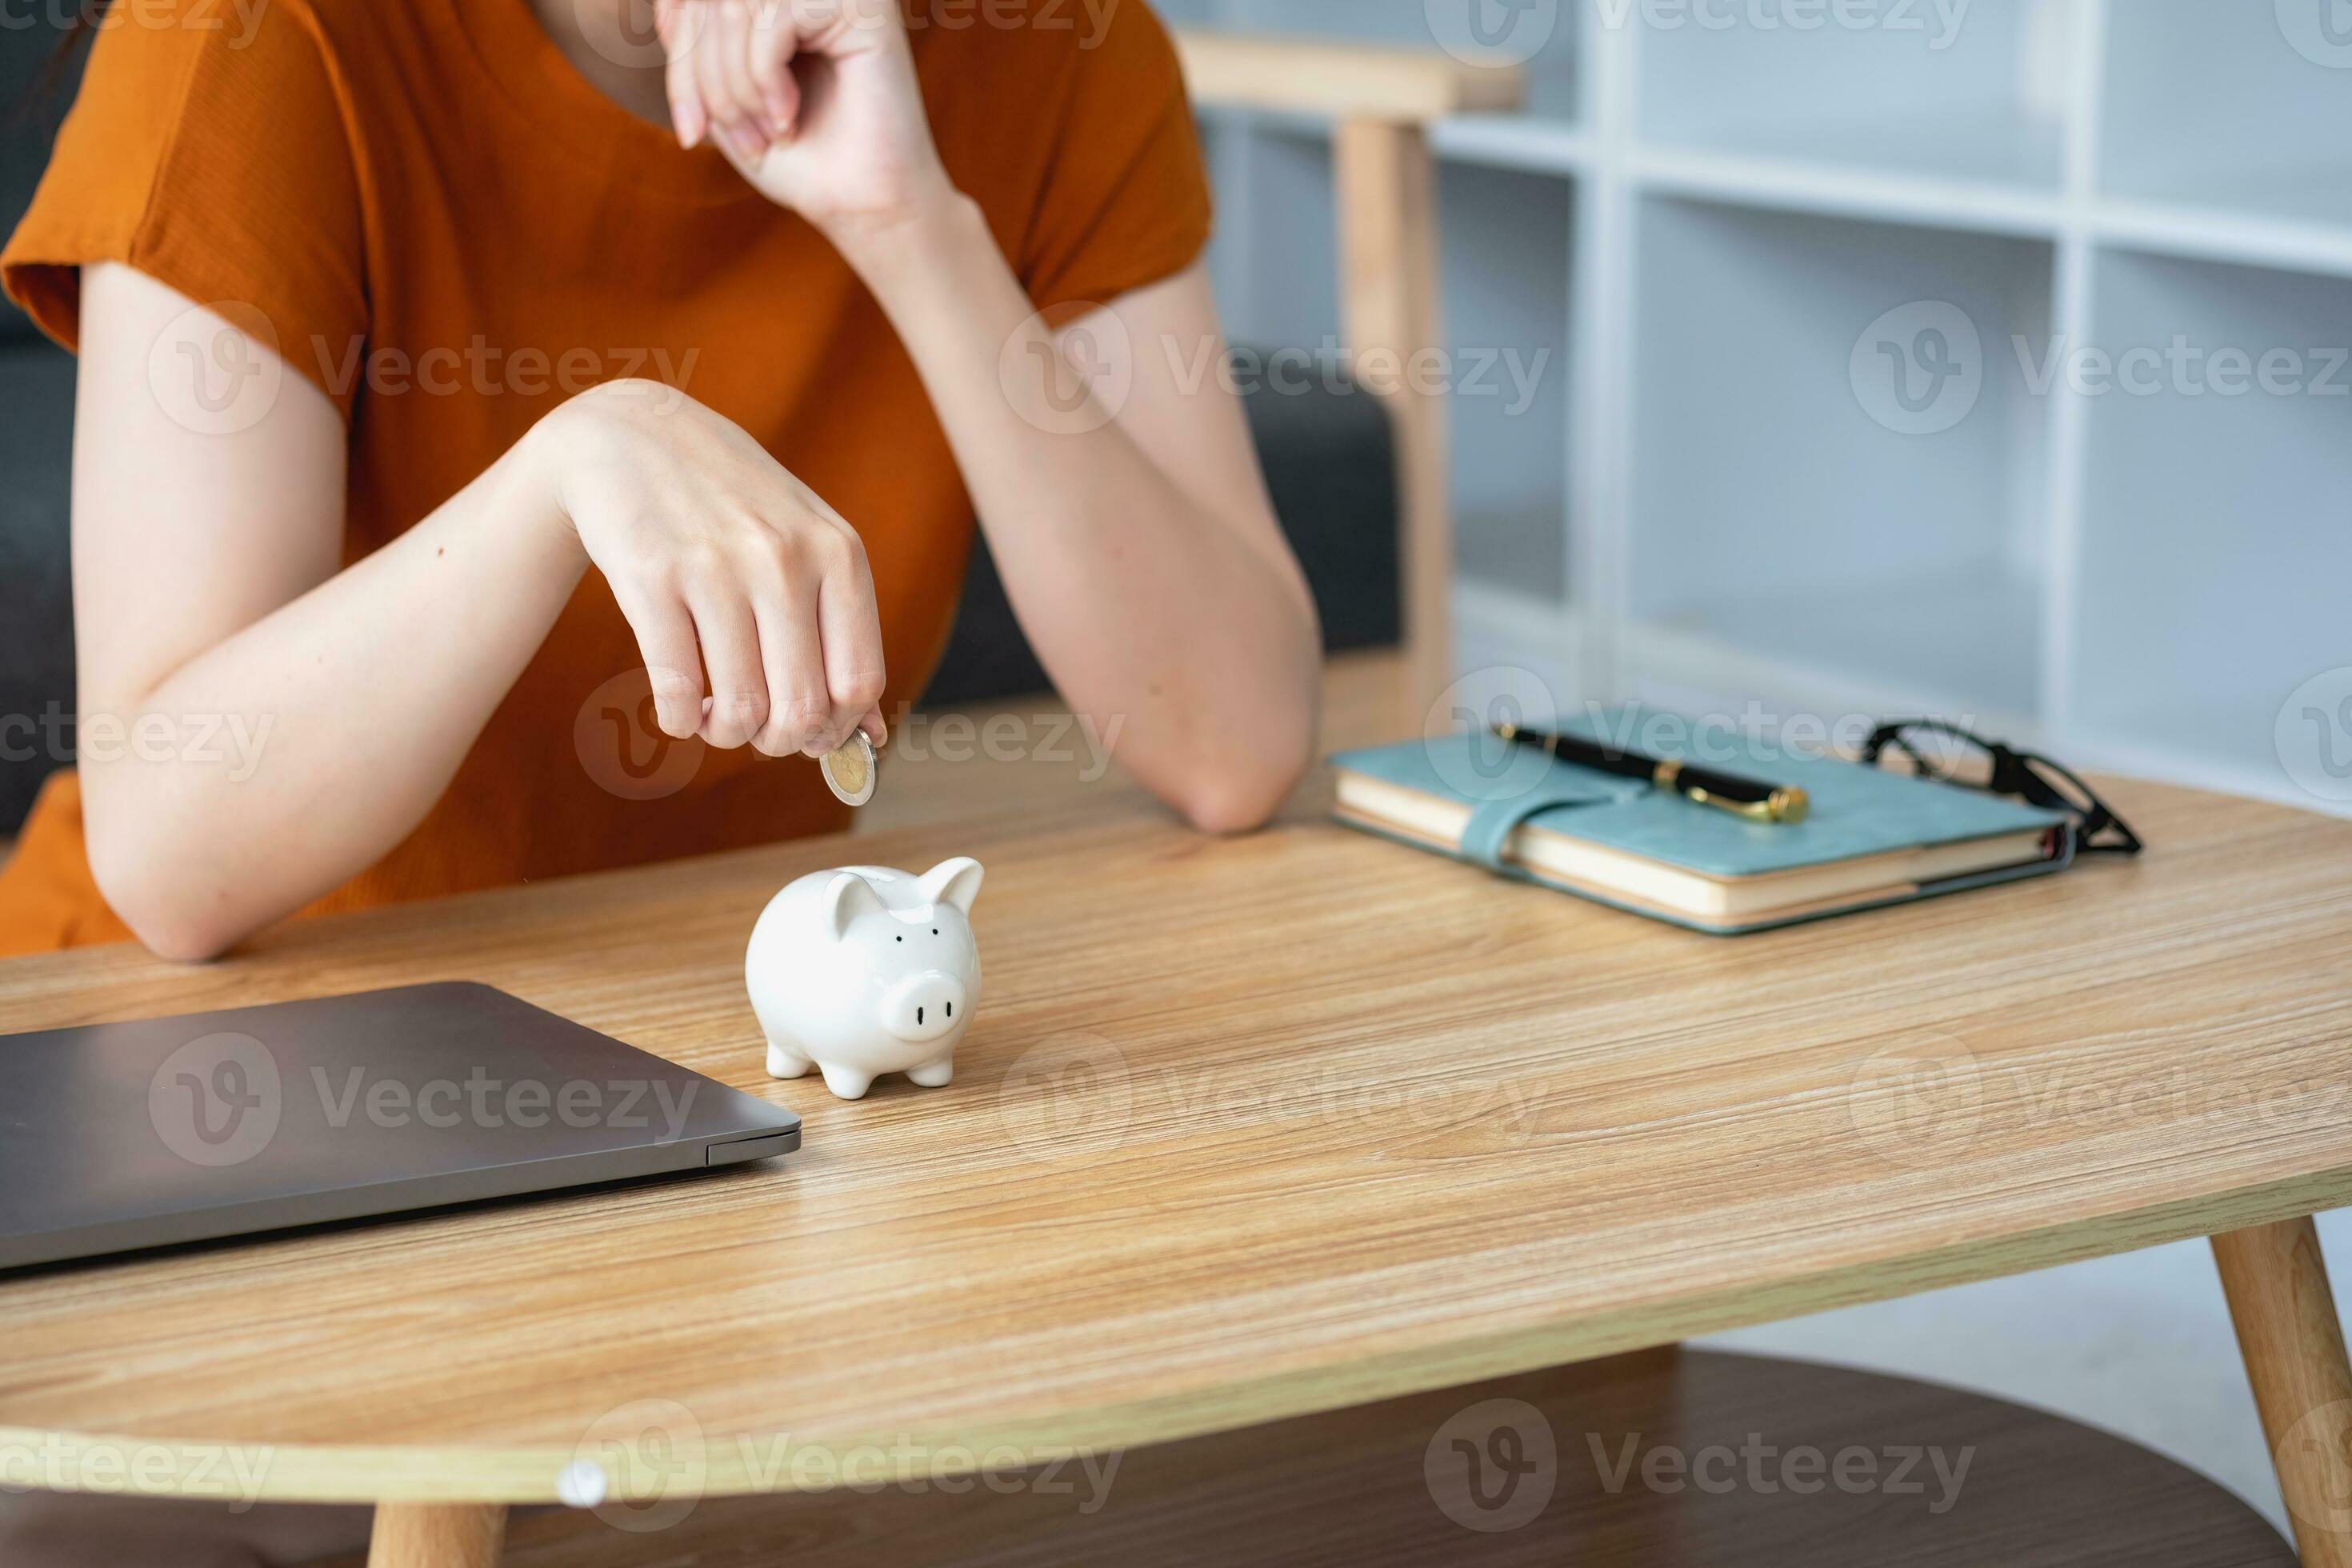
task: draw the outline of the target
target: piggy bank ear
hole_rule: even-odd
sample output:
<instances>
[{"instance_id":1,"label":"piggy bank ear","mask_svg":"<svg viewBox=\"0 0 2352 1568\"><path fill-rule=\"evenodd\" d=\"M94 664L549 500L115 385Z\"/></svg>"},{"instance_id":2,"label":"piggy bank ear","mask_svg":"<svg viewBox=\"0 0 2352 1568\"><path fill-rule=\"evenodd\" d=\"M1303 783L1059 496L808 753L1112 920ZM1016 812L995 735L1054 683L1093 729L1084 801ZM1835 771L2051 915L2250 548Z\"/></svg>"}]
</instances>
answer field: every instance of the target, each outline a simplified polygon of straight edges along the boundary
<instances>
[{"instance_id":1,"label":"piggy bank ear","mask_svg":"<svg viewBox=\"0 0 2352 1568\"><path fill-rule=\"evenodd\" d=\"M977 861L968 858L956 858L940 863L923 875L919 886L926 901L934 904L950 904L968 915L980 889L983 874L982 868Z\"/></svg>"},{"instance_id":2,"label":"piggy bank ear","mask_svg":"<svg viewBox=\"0 0 2352 1568\"><path fill-rule=\"evenodd\" d=\"M830 935L838 940L845 934L852 921L861 914L886 911L886 907L865 879L851 871L835 875L827 886L824 897L824 924Z\"/></svg>"}]
</instances>

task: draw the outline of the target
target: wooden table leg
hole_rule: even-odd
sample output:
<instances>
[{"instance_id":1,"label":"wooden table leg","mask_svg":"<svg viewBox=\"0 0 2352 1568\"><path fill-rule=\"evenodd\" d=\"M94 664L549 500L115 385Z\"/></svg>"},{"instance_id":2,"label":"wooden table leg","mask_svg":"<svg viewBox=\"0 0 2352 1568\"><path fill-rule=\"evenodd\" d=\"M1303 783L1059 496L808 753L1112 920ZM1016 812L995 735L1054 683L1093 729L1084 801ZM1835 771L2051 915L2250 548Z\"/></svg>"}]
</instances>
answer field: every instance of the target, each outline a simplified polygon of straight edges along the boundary
<instances>
[{"instance_id":1,"label":"wooden table leg","mask_svg":"<svg viewBox=\"0 0 2352 1568\"><path fill-rule=\"evenodd\" d=\"M368 1568L495 1568L500 1558L508 1510L504 1504L451 1504L380 1503L374 1514Z\"/></svg>"},{"instance_id":2,"label":"wooden table leg","mask_svg":"<svg viewBox=\"0 0 2352 1568\"><path fill-rule=\"evenodd\" d=\"M2352 1373L2315 1227L2308 1217L2214 1236L2211 1243L2302 1560L2310 1568L2352 1568Z\"/></svg>"}]
</instances>

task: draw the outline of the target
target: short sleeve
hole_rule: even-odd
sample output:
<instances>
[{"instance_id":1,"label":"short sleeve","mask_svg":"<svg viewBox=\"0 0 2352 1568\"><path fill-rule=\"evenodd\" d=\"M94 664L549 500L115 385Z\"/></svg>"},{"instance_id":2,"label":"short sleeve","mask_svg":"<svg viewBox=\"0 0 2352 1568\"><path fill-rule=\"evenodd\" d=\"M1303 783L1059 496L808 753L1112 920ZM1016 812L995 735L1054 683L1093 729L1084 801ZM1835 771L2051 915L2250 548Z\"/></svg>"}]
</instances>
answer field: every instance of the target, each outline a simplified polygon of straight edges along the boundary
<instances>
[{"instance_id":1,"label":"short sleeve","mask_svg":"<svg viewBox=\"0 0 2352 1568\"><path fill-rule=\"evenodd\" d=\"M125 263L205 305L235 307L240 325L266 320L285 360L320 384L349 417L352 387L334 385L331 366L346 363L367 330L362 210L347 113L312 18L289 0L247 10L199 0L144 0L138 5L116 5L100 24L82 84L30 206L0 257L0 280L43 330L70 349L79 340L79 267L100 259Z\"/></svg>"},{"instance_id":2,"label":"short sleeve","mask_svg":"<svg viewBox=\"0 0 2352 1568\"><path fill-rule=\"evenodd\" d=\"M1100 36L1078 49L1041 198L1022 260L1022 278L1039 309L1101 303L1177 273L1199 257L1212 232L1212 203L1197 132L1173 43L1151 10L1140 3L1113 6Z\"/></svg>"}]
</instances>

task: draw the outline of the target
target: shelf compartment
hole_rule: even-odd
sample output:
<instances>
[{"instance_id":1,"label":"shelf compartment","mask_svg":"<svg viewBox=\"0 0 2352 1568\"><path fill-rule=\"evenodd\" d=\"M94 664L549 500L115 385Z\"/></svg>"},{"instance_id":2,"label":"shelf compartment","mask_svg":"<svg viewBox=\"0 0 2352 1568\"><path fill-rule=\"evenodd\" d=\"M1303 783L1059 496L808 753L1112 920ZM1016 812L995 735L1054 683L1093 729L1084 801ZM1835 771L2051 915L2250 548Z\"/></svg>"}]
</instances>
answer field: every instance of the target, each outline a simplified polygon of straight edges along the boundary
<instances>
[{"instance_id":1,"label":"shelf compartment","mask_svg":"<svg viewBox=\"0 0 2352 1568\"><path fill-rule=\"evenodd\" d=\"M1789 26L1779 5L1741 3L1669 7L1626 0L1622 26L1638 29L1639 132L1653 142L1808 163L1860 166L2029 190L2053 191L2062 184L2068 50L2072 46L2071 8L2061 0L1978 0L1958 12L1923 1L1916 6L1823 7L1810 30ZM1869 19L1868 26L1842 24L1841 16Z\"/></svg>"},{"instance_id":2,"label":"shelf compartment","mask_svg":"<svg viewBox=\"0 0 2352 1568\"><path fill-rule=\"evenodd\" d=\"M1452 367L1449 404L1457 569L1463 577L1549 601L1565 602L1567 576L1567 480L1564 451L1570 422L1570 285L1574 186L1557 177L1468 165L1446 165L1439 178L1444 324Z\"/></svg>"},{"instance_id":3,"label":"shelf compartment","mask_svg":"<svg viewBox=\"0 0 2352 1568\"><path fill-rule=\"evenodd\" d=\"M2280 751L2279 715L2305 682L2352 665L2345 603L2352 556L2346 498L2352 495L2352 366L2342 360L2352 326L2352 281L2111 250L2096 265L2096 348L2114 360L2138 349L2166 354L2179 337L2200 356L2200 370L2138 372L2134 391L2118 384L2089 401L2070 705L2075 731L2130 766L2144 758L2168 759L2162 771L2342 811L2352 787L2325 796L2302 788ZM2247 388L2228 396L2214 388L2215 357L2232 349L2256 368L2252 377L2226 368L2221 384ZM2270 387L2260 384L2262 361L2275 351ZM2352 752L2352 736L2327 737Z\"/></svg>"},{"instance_id":4,"label":"shelf compartment","mask_svg":"<svg viewBox=\"0 0 2352 1568\"><path fill-rule=\"evenodd\" d=\"M1921 707L2011 724L2030 723L2039 710L2048 398L2035 396L2011 343L2046 341L2055 255L2041 241L1811 216L1653 197L1639 207L1632 512L1627 597L1628 677L1729 694ZM1927 328L1947 330L1941 363L1974 364L1974 386L1953 379L1933 398L1916 366ZM1901 348L1916 415L1893 401L1893 370L1869 339Z\"/></svg>"},{"instance_id":5,"label":"shelf compartment","mask_svg":"<svg viewBox=\"0 0 2352 1568\"><path fill-rule=\"evenodd\" d=\"M2117 0L2108 5L2106 80L2102 142L2102 187L2113 195L2352 226L2352 39L2336 45L2321 28L2321 16L2339 0L2303 0L2297 6L2247 0Z\"/></svg>"}]
</instances>

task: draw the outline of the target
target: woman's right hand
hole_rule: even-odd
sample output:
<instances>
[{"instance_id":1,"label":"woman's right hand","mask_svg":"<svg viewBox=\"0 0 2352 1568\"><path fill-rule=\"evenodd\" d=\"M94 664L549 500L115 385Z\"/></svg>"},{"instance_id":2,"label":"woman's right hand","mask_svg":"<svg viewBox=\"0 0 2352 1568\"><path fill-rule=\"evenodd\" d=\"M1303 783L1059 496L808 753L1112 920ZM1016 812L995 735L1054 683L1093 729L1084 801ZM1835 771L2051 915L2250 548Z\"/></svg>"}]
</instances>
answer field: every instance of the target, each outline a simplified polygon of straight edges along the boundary
<instances>
[{"instance_id":1,"label":"woman's right hand","mask_svg":"<svg viewBox=\"0 0 2352 1568\"><path fill-rule=\"evenodd\" d=\"M887 735L878 705L887 677L875 588L863 544L853 527L734 423L662 383L625 379L577 395L545 418L531 433L558 506L591 562L604 574L640 644L663 731L677 740L696 736L722 750L751 744L766 755L823 754L862 729L878 744Z\"/></svg>"}]
</instances>

